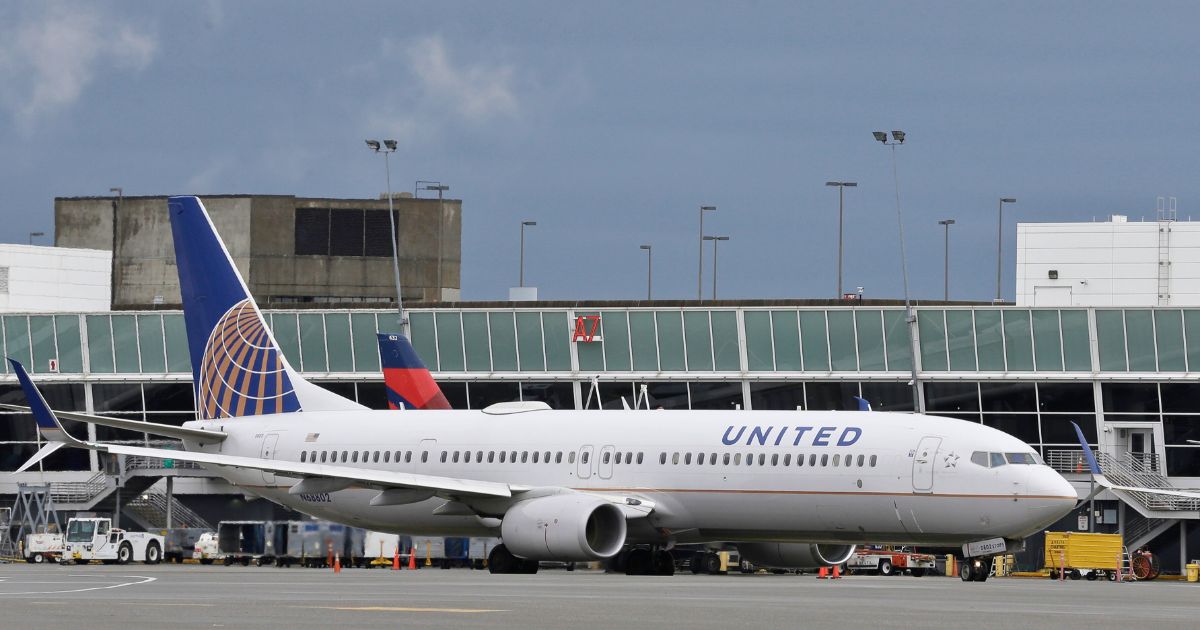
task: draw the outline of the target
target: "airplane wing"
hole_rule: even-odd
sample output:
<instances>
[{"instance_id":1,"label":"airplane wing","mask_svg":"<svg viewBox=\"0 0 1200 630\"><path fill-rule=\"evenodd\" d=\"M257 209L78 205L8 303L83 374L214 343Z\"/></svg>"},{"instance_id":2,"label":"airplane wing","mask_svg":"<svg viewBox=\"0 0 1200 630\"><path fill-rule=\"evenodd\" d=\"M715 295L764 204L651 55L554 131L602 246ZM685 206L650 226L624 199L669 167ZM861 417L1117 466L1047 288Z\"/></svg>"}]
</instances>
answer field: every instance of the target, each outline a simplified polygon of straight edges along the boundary
<instances>
[{"instance_id":1,"label":"airplane wing","mask_svg":"<svg viewBox=\"0 0 1200 630\"><path fill-rule=\"evenodd\" d=\"M94 415L74 412L54 411L54 415L61 419L84 422L119 429L123 429L181 439L195 439L204 442L214 443L223 441L227 438L227 434L220 431L190 428L128 419ZM0 408L25 413L32 413L31 407L0 403Z\"/></svg>"}]
</instances>

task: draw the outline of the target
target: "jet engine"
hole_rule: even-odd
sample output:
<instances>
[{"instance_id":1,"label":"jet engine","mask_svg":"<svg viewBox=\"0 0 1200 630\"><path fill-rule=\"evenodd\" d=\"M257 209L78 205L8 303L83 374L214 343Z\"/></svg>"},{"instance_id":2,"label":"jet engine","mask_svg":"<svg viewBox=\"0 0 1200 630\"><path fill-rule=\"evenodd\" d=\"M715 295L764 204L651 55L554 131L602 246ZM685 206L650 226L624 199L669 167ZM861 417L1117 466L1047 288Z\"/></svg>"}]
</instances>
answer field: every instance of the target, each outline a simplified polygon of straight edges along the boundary
<instances>
[{"instance_id":1,"label":"jet engine","mask_svg":"<svg viewBox=\"0 0 1200 630\"><path fill-rule=\"evenodd\" d=\"M605 500L584 494L570 493L524 500L510 507L502 519L501 534L504 545L515 556L531 560L590 561L611 557L622 549L626 536L626 519L620 508Z\"/></svg>"},{"instance_id":2,"label":"jet engine","mask_svg":"<svg viewBox=\"0 0 1200 630\"><path fill-rule=\"evenodd\" d=\"M843 563L854 553L855 545L838 545L803 543L790 543L764 542L762 543L740 543L736 546L742 558L758 565L775 568L819 568Z\"/></svg>"}]
</instances>

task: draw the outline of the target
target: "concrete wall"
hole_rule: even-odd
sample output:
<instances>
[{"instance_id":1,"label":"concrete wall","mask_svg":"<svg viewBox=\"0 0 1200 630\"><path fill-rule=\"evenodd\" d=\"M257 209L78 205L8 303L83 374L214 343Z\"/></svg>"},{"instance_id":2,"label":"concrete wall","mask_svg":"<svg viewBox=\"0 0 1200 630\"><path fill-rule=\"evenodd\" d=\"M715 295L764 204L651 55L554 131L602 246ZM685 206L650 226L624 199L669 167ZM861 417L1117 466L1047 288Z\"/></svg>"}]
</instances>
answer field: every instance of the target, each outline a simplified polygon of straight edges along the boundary
<instances>
[{"instance_id":1,"label":"concrete wall","mask_svg":"<svg viewBox=\"0 0 1200 630\"><path fill-rule=\"evenodd\" d=\"M0 312L87 312L106 311L110 309L110 284L111 252L91 249L78 249L6 244L0 246L0 281L0 302Z\"/></svg>"},{"instance_id":2,"label":"concrete wall","mask_svg":"<svg viewBox=\"0 0 1200 630\"><path fill-rule=\"evenodd\" d=\"M387 199L335 199L301 198L282 196L210 196L202 198L214 223L256 299L265 305L309 300L384 303L394 300L394 283L391 257L295 255L295 208L363 209L387 213ZM171 231L164 197L124 197L118 206L114 198L56 198L56 244L112 248L112 306L117 309L150 307L159 295L167 305L178 305L180 300ZM437 199L394 199L399 216L400 266L405 301L458 300L460 293L461 226L461 200L445 200L442 228L442 291L438 291L438 203Z\"/></svg>"},{"instance_id":3,"label":"concrete wall","mask_svg":"<svg viewBox=\"0 0 1200 630\"><path fill-rule=\"evenodd\" d=\"M1022 223L1017 226L1017 265L1016 304L1026 306L1200 306L1200 222L1125 222L1119 215L1115 221L1087 223ZM1160 301L1160 268L1165 272L1167 290ZM1056 279L1049 278L1052 270L1058 274ZM1164 245L1160 248L1160 228Z\"/></svg>"}]
</instances>

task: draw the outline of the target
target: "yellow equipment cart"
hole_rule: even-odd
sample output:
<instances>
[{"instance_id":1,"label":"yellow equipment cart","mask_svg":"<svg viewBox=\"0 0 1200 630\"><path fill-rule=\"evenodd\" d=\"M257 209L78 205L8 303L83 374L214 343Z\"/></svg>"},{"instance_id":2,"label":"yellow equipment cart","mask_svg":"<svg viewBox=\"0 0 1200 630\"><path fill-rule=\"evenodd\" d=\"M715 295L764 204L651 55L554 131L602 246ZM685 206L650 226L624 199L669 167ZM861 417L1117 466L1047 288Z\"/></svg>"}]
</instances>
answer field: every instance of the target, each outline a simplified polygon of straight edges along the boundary
<instances>
[{"instance_id":1,"label":"yellow equipment cart","mask_svg":"<svg viewBox=\"0 0 1200 630\"><path fill-rule=\"evenodd\" d=\"M1105 534L1067 531L1069 532L1045 532L1045 567L1049 570L1051 579L1057 579L1062 575L1076 581L1085 575L1087 580L1095 580L1101 577L1114 581L1121 568L1124 549L1122 536L1118 534Z\"/></svg>"}]
</instances>

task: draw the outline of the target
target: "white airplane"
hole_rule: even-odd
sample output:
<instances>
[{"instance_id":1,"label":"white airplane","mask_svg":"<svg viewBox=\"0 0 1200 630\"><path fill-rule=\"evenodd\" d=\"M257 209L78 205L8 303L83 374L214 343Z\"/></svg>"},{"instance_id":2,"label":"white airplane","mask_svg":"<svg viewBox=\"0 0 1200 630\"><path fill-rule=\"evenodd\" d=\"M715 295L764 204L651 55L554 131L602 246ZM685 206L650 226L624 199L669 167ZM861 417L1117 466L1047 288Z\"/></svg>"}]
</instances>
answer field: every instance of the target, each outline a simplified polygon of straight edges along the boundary
<instances>
[{"instance_id":1,"label":"white airplane","mask_svg":"<svg viewBox=\"0 0 1200 630\"><path fill-rule=\"evenodd\" d=\"M624 549L629 573L671 573L671 547L677 544L735 544L743 558L768 566L808 568L841 564L860 542L960 546L975 562L966 563L963 579L987 579L986 560L1072 511L1078 494L1026 444L999 430L961 420L902 413L785 411L553 410L542 403L501 403L482 410L413 410L440 395L405 338L397 336L400 351L394 362L426 388L421 392L391 392L401 410L372 411L306 381L283 355L198 198L171 197L169 206L193 367L198 419L180 427L50 410L21 365L12 362L47 445L22 467L22 471L64 445L118 454L169 458L201 464L240 488L306 514L380 531L425 535L501 536L503 543L490 554L490 570L500 573L536 571L538 560L583 561L611 559ZM60 417L182 439L185 451L86 442L64 431Z\"/></svg>"}]
</instances>

